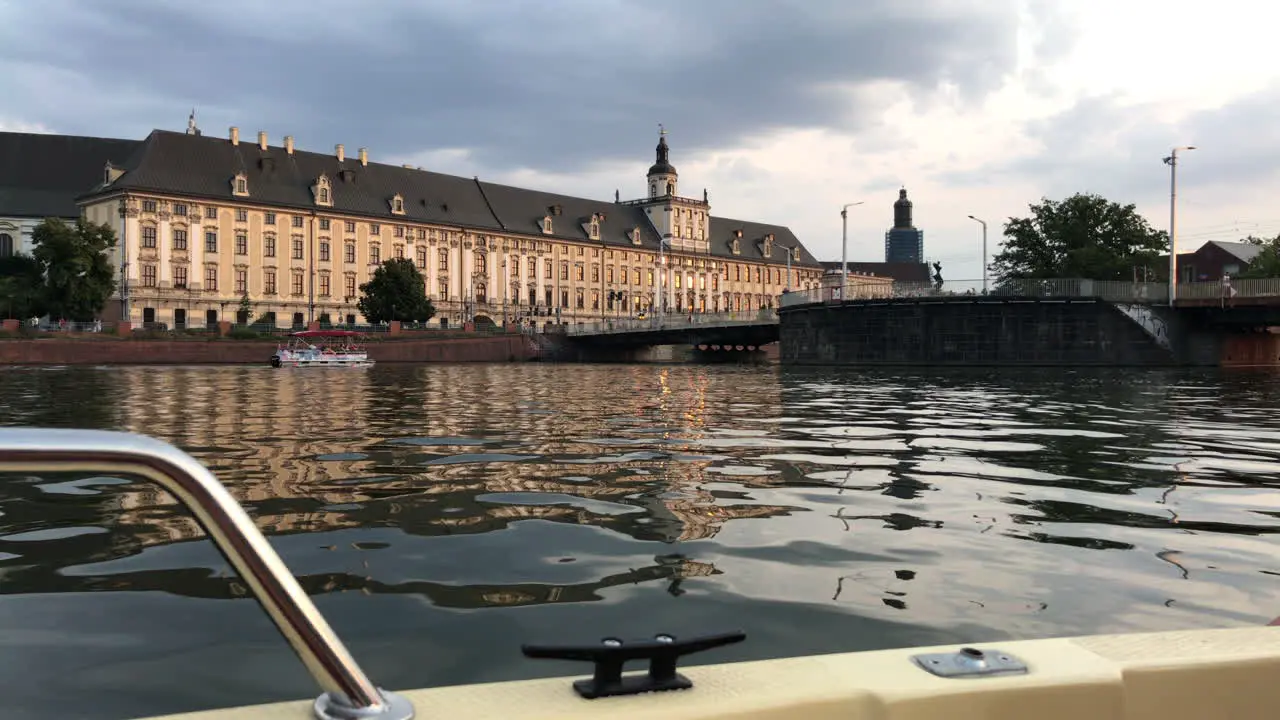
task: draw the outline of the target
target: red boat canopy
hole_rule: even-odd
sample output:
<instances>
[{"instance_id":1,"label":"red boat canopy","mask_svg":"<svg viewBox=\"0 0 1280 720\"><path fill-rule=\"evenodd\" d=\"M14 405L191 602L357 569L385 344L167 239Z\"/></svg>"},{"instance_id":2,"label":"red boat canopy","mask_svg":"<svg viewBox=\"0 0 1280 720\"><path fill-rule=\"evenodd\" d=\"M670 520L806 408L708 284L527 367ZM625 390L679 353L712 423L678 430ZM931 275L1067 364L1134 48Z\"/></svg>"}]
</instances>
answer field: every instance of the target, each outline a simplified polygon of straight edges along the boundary
<instances>
[{"instance_id":1,"label":"red boat canopy","mask_svg":"<svg viewBox=\"0 0 1280 720\"><path fill-rule=\"evenodd\" d=\"M346 330L308 330L292 333L293 337L308 338L337 337L358 337L362 333Z\"/></svg>"}]
</instances>

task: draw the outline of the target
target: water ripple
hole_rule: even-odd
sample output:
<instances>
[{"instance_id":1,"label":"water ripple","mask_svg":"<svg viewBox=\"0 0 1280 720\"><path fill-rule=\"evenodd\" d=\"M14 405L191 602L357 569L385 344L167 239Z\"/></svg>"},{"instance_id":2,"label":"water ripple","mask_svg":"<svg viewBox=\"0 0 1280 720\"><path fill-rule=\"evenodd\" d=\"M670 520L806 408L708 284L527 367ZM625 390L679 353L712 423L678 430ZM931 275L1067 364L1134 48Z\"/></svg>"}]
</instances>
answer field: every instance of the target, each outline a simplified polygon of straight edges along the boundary
<instances>
[{"instance_id":1,"label":"water ripple","mask_svg":"<svg viewBox=\"0 0 1280 720\"><path fill-rule=\"evenodd\" d=\"M127 429L169 439L209 464L247 509L358 656L371 659L379 684L401 687L510 679L563 671L522 661L522 641L745 628L750 640L704 661L995 639L1263 623L1280 614L1280 415L1280 379L1256 374L1084 371L845 372L681 366L436 365L290 374L262 368L10 368L0 374L0 423ZM45 705L21 701L24 687L58 694L65 714L123 717L306 697L314 690L224 561L169 496L123 478L84 475L5 477L0 489L0 634L9 639L0 681L18 700L5 717L39 717ZM188 678L216 676L219 695L205 695Z\"/></svg>"}]
</instances>

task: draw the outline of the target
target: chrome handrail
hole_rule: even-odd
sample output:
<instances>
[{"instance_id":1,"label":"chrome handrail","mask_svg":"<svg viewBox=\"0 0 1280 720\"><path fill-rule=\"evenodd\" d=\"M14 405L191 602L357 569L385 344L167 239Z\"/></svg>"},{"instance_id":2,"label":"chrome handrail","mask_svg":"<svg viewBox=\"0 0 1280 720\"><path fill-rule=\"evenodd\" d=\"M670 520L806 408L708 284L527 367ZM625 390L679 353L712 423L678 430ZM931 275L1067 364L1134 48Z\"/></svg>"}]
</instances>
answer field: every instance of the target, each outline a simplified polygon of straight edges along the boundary
<instances>
[{"instance_id":1,"label":"chrome handrail","mask_svg":"<svg viewBox=\"0 0 1280 720\"><path fill-rule=\"evenodd\" d=\"M357 718L376 718L380 720L410 720L414 710L405 698L378 688L371 682L246 512L208 469L192 456L165 442L139 434L109 431L32 428L0 428L0 472L110 472L143 478L165 489L184 505L247 584L257 600L324 691L313 704L316 717L322 720L353 720Z\"/></svg>"}]
</instances>

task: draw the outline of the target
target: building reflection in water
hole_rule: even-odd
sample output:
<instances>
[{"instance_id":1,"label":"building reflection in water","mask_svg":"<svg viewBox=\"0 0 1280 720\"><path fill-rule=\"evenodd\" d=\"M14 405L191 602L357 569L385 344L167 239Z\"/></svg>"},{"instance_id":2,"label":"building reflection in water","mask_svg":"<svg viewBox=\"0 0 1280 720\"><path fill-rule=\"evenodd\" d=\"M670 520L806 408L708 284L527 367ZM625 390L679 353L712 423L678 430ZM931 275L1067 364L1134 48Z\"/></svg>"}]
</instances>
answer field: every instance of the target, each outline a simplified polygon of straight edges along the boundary
<instances>
[{"instance_id":1,"label":"building reflection in water","mask_svg":"<svg viewBox=\"0 0 1280 720\"><path fill-rule=\"evenodd\" d=\"M80 385L44 387L27 398L32 407L67 406L56 395L80 399L80 407L61 418L15 411L17 422L130 430L173 442L206 463L269 536L386 527L421 537L488 533L527 519L596 526L635 539L670 543L714 537L730 520L773 517L796 510L786 506L727 502L708 491L707 467L725 456L708 455L697 444L714 420L733 414L731 406L708 404L708 375L689 371L674 381L666 369L620 367L616 373L530 372L518 365L409 367L295 372L258 368L124 368L76 372ZM68 524L112 530L49 545L25 542L21 569L12 567L5 580L18 580L30 592L86 590L161 590L203 597L239 597L244 588L224 573L200 569L62 576L58 568L133 556L147 548L203 537L191 516L164 492L136 483L82 487L68 514L49 513L71 498L50 500L47 483L69 479L45 477L11 484L2 494L26 509L6 518L6 533ZM526 584L464 586L424 582L389 584L355 574L324 573L299 577L308 592L418 593L448 607L506 606L597 599L600 588L651 581L667 582L672 595L680 595L682 579L717 574L715 567L680 555L661 555L646 567L572 586ZM780 476L750 478L752 484L780 483ZM103 390L87 397L81 391L86 381ZM771 396L751 400L777 405L776 388ZM608 387L583 387L584 377Z\"/></svg>"}]
</instances>

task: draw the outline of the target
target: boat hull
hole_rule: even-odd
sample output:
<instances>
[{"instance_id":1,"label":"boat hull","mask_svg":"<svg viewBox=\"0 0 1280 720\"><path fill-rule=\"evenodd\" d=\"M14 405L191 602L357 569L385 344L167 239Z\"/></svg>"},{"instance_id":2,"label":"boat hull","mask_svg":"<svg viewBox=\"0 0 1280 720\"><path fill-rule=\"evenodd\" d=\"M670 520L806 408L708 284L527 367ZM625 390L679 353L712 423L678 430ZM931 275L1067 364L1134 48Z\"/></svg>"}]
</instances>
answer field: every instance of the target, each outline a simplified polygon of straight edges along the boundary
<instances>
[{"instance_id":1,"label":"boat hull","mask_svg":"<svg viewBox=\"0 0 1280 720\"><path fill-rule=\"evenodd\" d=\"M975 647L1012 654L1029 666L1027 674L960 678L939 677L923 670L911 660L917 653L956 653L958 646L888 650L680 668L693 683L693 689L586 701L571 690L573 677L425 689L398 693L413 703L418 718L467 718L471 720L547 720L660 718L664 720L1014 720L1205 720L1209 718L1260 720L1274 718L1280 699L1280 627L1241 628L983 643ZM168 716L162 720L206 720L311 719L312 700Z\"/></svg>"}]
</instances>

